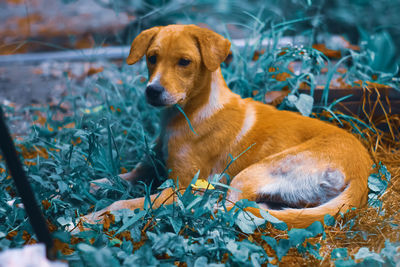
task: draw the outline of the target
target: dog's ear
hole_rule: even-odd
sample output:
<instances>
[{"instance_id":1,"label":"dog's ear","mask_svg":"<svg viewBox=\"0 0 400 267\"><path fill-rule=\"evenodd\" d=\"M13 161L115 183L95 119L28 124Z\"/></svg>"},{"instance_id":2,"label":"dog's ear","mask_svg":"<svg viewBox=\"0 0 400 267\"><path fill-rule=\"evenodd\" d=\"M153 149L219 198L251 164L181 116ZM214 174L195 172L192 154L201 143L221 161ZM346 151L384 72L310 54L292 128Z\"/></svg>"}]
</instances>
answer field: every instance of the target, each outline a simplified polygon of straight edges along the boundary
<instances>
[{"instance_id":1,"label":"dog's ear","mask_svg":"<svg viewBox=\"0 0 400 267\"><path fill-rule=\"evenodd\" d=\"M131 65L136 63L137 62L143 57L147 50L150 45L151 42L155 35L160 31L161 27L154 27L140 33L133 41L131 45L130 53L127 59L126 60L127 64Z\"/></svg>"},{"instance_id":2,"label":"dog's ear","mask_svg":"<svg viewBox=\"0 0 400 267\"><path fill-rule=\"evenodd\" d=\"M195 36L198 41L200 47L200 51L202 59L207 69L212 72L218 69L221 63L225 60L229 53L231 44L229 40L218 34L208 29L204 28L195 27L194 32Z\"/></svg>"}]
</instances>

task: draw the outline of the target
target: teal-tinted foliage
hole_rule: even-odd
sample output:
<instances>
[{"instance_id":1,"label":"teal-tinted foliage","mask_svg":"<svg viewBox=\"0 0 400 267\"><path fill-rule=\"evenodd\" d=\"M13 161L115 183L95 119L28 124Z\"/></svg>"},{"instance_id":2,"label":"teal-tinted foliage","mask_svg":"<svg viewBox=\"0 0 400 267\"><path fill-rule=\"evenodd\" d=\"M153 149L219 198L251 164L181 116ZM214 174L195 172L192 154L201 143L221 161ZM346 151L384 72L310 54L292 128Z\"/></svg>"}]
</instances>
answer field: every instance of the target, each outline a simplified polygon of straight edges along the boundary
<instances>
[{"instance_id":1,"label":"teal-tinted foliage","mask_svg":"<svg viewBox=\"0 0 400 267\"><path fill-rule=\"evenodd\" d=\"M280 261L290 250L295 250L305 257L320 259L330 257L321 252L318 240L324 240L326 227L334 227L337 223L333 217L326 216L323 224L317 221L306 229L287 229L287 225L263 211L261 219L243 210L247 207L257 207L255 203L243 199L236 204L238 208L227 211L224 207L224 195L228 187L214 182L216 190L208 190L202 195L178 187L169 179L160 188L173 187L177 203L154 210L148 200L143 210L114 212L115 222L108 226L94 225L92 231L83 232L72 238L66 227L75 220L77 214L85 214L106 207L114 201L148 195L156 189L144 184L131 185L116 177L123 169L131 170L145 154L153 155L151 144L159 130L158 117L159 111L147 104L143 95L147 77L145 65L141 62L134 66L110 64L104 71L88 79L82 87L83 94L67 94L55 107L25 108L37 120L40 113L46 117L46 123L32 126L32 131L21 140L15 139L25 163L25 168L37 198L42 204L45 215L56 229L53 235L72 250L70 255L59 254L73 266L173 266L175 262L187 262L188 266L219 266L225 264L237 266L257 266L274 260L266 252L265 247L271 248ZM328 68L330 74L336 73L338 65L310 46L299 47L289 46L283 48L276 46L283 35L292 33L316 37L320 33L333 33L332 24L357 26L354 34L362 33L361 50L357 52L344 50L349 71L343 76L350 84L357 80L372 81L372 74L378 74L378 81L397 88L394 43L398 38L390 27L372 29L366 18L380 22L381 16L359 16L348 7L365 12L370 4L376 7L375 13L390 1L330 1L261 1L250 1L245 4L241 1L203 1L191 12L187 11L189 4L172 1L114 1L114 9L129 8L142 12L141 22L151 25L158 22L157 17L175 22L184 17L195 22L206 16L199 11L208 11L206 22L218 21L219 16L228 13L238 26L245 28L249 38L254 38L256 42L241 49L233 46L233 62L228 66L223 64L222 72L230 88L244 97L253 97L261 102L266 92L289 89L290 94L278 108L300 111L304 116L312 116L312 112L329 111L335 121L347 120L361 128L369 126L353 117L335 114L335 103L327 103L328 85L322 99L313 99L313 93L322 68ZM4 162L0 160L0 250L19 247L30 241L33 233L12 182L5 170ZM353 257L346 248L336 247L331 251L330 256L337 266L355 266L357 261L370 264L393 266L398 258L398 244L388 242L379 254L364 246ZM369 178L370 204L380 210L379 196L384 193L391 177L385 166L379 165L379 172ZM108 176L112 184L101 184L99 190L91 193L89 181ZM262 50L261 43L266 37L273 41L257 59L253 60L254 52ZM309 84L310 94L299 94L298 90L301 83ZM269 235L268 226L283 232L285 237ZM394 4L385 17L394 20L394 10L398 10L398 4ZM300 71L295 73L289 66L293 61L300 65ZM20 112L6 106L8 114L19 117ZM282 72L290 75L284 80L275 77ZM254 232L262 233L261 238L255 239L251 237ZM63 114L65 107L73 113ZM145 14L154 20L145 20ZM374 35L363 34L373 30ZM161 2L165 6L155 8ZM297 7L289 10L286 6ZM62 119L54 119L61 114ZM10 122L17 117L9 117Z\"/></svg>"}]
</instances>

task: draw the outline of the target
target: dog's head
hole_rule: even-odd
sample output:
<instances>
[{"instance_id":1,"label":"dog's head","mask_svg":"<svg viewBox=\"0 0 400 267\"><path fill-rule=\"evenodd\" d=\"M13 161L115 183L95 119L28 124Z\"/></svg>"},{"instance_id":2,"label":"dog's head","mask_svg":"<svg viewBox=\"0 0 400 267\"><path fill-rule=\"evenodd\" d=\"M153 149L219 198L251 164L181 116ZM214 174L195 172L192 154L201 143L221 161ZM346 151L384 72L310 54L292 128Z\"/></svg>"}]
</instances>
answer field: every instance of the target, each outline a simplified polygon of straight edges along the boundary
<instances>
[{"instance_id":1,"label":"dog's head","mask_svg":"<svg viewBox=\"0 0 400 267\"><path fill-rule=\"evenodd\" d=\"M144 31L137 36L132 43L130 53L127 59L127 64L134 64L146 55L148 71L149 71L149 81L146 90L147 101L154 106L167 106L175 104L184 104L192 97L198 94L197 89L203 88L206 78L212 72L216 71L227 56L230 48L230 42L220 35L210 30L192 25L171 25L162 27L155 27Z\"/></svg>"}]
</instances>

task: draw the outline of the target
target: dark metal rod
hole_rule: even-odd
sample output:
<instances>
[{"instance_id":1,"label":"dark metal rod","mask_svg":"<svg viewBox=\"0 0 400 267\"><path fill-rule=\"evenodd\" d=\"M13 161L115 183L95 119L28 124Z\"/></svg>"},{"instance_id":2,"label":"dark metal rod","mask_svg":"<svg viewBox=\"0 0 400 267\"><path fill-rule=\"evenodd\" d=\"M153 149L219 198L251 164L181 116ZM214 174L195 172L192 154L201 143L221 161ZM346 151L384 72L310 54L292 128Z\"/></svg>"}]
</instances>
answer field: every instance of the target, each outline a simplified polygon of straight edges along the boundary
<instances>
[{"instance_id":1,"label":"dark metal rod","mask_svg":"<svg viewBox=\"0 0 400 267\"><path fill-rule=\"evenodd\" d=\"M2 152L9 170L14 181L18 192L22 200L24 207L34 231L35 232L39 242L44 243L46 247L47 255L48 259L54 259L53 241L42 212L38 205L30 184L23 169L23 168L18 156L13 142L5 122L1 105L0 107L0 148Z\"/></svg>"}]
</instances>

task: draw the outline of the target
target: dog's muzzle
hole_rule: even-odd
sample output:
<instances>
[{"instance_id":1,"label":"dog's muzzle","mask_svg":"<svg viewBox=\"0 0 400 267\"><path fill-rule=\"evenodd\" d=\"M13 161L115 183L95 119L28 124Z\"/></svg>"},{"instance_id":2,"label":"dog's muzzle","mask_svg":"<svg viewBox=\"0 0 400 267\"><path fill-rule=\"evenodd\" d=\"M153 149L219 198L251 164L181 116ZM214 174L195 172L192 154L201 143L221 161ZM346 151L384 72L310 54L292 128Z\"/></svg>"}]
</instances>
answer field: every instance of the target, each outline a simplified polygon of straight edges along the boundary
<instances>
[{"instance_id":1,"label":"dog's muzzle","mask_svg":"<svg viewBox=\"0 0 400 267\"><path fill-rule=\"evenodd\" d=\"M163 97L163 94L165 94L165 88L162 86L158 84L152 84L146 87L146 94L147 102L152 105L155 106L164 106L166 105L165 100Z\"/></svg>"}]
</instances>

